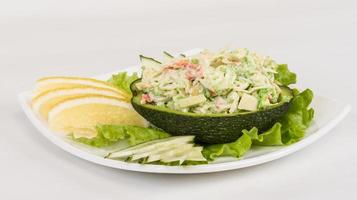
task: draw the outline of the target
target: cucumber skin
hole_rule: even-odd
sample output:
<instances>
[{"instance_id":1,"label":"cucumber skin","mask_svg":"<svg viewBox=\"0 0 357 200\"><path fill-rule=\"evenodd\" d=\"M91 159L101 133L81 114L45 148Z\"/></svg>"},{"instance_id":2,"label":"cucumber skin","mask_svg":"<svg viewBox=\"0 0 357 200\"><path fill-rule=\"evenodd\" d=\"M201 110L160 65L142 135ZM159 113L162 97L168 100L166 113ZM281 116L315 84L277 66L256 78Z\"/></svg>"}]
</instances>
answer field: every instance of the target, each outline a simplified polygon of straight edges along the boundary
<instances>
[{"instance_id":1,"label":"cucumber skin","mask_svg":"<svg viewBox=\"0 0 357 200\"><path fill-rule=\"evenodd\" d=\"M209 116L191 116L182 114L180 115L173 113L147 108L137 103L132 99L132 104L135 110L147 120L154 125L173 135L195 135L196 142L211 144L224 143L232 142L238 139L242 134L242 130L246 129L249 130L254 127L255 127L262 131L267 130L272 127L277 120L287 111L290 103L288 102L274 108L268 110L260 111L244 114L240 114L228 116L215 117Z\"/></svg>"}]
</instances>

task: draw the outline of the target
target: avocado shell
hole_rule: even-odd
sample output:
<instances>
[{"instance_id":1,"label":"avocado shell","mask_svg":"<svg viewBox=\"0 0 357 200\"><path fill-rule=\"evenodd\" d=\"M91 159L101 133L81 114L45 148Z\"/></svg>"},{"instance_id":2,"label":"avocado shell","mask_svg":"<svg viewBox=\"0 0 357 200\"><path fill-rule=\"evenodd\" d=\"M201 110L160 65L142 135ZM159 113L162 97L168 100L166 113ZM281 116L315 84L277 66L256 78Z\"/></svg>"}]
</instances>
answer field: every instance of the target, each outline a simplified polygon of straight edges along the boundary
<instances>
[{"instance_id":1,"label":"avocado shell","mask_svg":"<svg viewBox=\"0 0 357 200\"><path fill-rule=\"evenodd\" d=\"M283 101L264 110L249 112L242 112L230 114L207 114L187 113L174 110L165 107L148 104L141 104L140 102L142 93L134 85L142 80L140 78L132 83L131 88L133 95L131 102L135 110L153 125L173 135L195 135L196 142L211 144L224 143L232 142L238 139L242 134L242 130L246 129L249 130L254 127L258 128L261 132L267 130L273 126L282 115L288 110L291 100L287 102ZM286 87L282 87L282 94L292 99L292 93L290 88Z\"/></svg>"}]
</instances>

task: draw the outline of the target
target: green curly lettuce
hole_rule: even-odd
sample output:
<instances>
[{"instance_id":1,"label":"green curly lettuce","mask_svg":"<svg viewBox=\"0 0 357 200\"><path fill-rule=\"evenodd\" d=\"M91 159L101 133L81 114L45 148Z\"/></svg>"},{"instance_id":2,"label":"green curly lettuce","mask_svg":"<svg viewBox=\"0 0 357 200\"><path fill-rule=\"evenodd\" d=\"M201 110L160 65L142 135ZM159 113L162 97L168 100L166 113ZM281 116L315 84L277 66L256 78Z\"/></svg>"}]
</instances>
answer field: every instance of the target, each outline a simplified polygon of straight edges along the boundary
<instances>
[{"instance_id":1,"label":"green curly lettuce","mask_svg":"<svg viewBox=\"0 0 357 200\"><path fill-rule=\"evenodd\" d=\"M112 75L111 79L108 80L108 82L112 83L114 86L118 88L123 90L129 94L132 94L130 87L131 83L138 79L137 73L131 74L133 75L128 75L127 72L120 72L120 73L113 75Z\"/></svg>"},{"instance_id":2,"label":"green curly lettuce","mask_svg":"<svg viewBox=\"0 0 357 200\"><path fill-rule=\"evenodd\" d=\"M296 74L290 71L289 70L287 65L285 64L279 64L276 71L278 72L274 75L275 80L276 80L282 85L287 86L291 84L295 84L296 82Z\"/></svg>"},{"instance_id":3,"label":"green curly lettuce","mask_svg":"<svg viewBox=\"0 0 357 200\"><path fill-rule=\"evenodd\" d=\"M286 145L294 143L298 141L303 138L306 131L311 124L314 114L314 110L311 108L309 108L313 98L313 93L309 88L300 93L295 88L293 91L294 97L291 101L290 105L287 111L278 121L271 129L262 133L258 134L258 129L254 128L249 131L246 130L242 131L251 136L254 145L273 146L271 145Z\"/></svg>"},{"instance_id":4,"label":"green curly lettuce","mask_svg":"<svg viewBox=\"0 0 357 200\"><path fill-rule=\"evenodd\" d=\"M98 147L103 147L111 145L122 140L126 140L129 146L133 146L142 143L153 140L165 138L171 136L167 133L154 129L135 126L127 125L99 125L96 127L97 133L96 137L90 139L82 137L78 138L74 138L72 135L72 139L78 142L86 144L91 146Z\"/></svg>"},{"instance_id":5,"label":"green curly lettuce","mask_svg":"<svg viewBox=\"0 0 357 200\"><path fill-rule=\"evenodd\" d=\"M287 112L279 121L282 125L281 129L282 139L282 143L286 145L294 143L298 141L303 138L306 131L311 124L312 120L314 116L314 110L311 108L309 108L313 98L313 92L309 89L307 89L297 95L298 92L297 89L293 91L296 95L293 99Z\"/></svg>"},{"instance_id":6,"label":"green curly lettuce","mask_svg":"<svg viewBox=\"0 0 357 200\"><path fill-rule=\"evenodd\" d=\"M252 142L251 138L248 134L244 133L243 134L243 135L234 142L230 143L221 144L217 144L206 146L204 148L202 152L203 156L208 160L213 160L219 157L229 156L239 158L243 156L250 148L252 144Z\"/></svg>"},{"instance_id":7,"label":"green curly lettuce","mask_svg":"<svg viewBox=\"0 0 357 200\"><path fill-rule=\"evenodd\" d=\"M251 137L253 145L264 146L274 146L283 145L282 139L281 128L282 126L278 121L273 127L266 131L260 134L259 133L258 129L254 127L250 131L246 130L243 130L243 132Z\"/></svg>"}]
</instances>

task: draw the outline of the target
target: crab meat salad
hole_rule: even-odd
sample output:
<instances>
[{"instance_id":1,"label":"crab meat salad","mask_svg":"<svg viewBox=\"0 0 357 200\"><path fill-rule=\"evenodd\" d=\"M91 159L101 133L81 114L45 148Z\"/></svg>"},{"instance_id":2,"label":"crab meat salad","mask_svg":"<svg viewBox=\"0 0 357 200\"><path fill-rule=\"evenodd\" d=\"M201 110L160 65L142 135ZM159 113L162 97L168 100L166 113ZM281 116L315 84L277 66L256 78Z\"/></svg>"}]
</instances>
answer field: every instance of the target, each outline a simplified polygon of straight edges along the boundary
<instances>
[{"instance_id":1,"label":"crab meat salad","mask_svg":"<svg viewBox=\"0 0 357 200\"><path fill-rule=\"evenodd\" d=\"M275 77L278 72L279 65L269 57L260 55L245 49L238 49L234 50L224 50L217 53L206 51L187 57L174 58L160 64L154 65L144 65L142 73L142 81L135 86L144 92L141 101L142 104L153 104L159 106L164 106L171 109L183 112L202 113L202 114L215 113L235 113L245 111L253 111L262 110L277 103L281 90L279 85L283 85ZM148 59L143 56L142 59Z\"/></svg>"},{"instance_id":2,"label":"crab meat salad","mask_svg":"<svg viewBox=\"0 0 357 200\"><path fill-rule=\"evenodd\" d=\"M314 95L310 89L300 90L294 88L297 78L295 73L291 72L286 64L280 64L270 57L244 48L240 49L225 49L217 51L203 50L194 54L180 54L176 56L164 51L162 58L158 59L140 55L141 70L132 74L122 72L115 74L108 80L104 81L80 77L48 77L38 80L32 104L34 111L47 122L53 131L63 134L75 142L98 151L104 158L133 163L175 166L208 164L213 163L220 157L234 157L240 160L254 146L284 146L297 142L303 138L314 117L314 110L309 107Z\"/></svg>"}]
</instances>

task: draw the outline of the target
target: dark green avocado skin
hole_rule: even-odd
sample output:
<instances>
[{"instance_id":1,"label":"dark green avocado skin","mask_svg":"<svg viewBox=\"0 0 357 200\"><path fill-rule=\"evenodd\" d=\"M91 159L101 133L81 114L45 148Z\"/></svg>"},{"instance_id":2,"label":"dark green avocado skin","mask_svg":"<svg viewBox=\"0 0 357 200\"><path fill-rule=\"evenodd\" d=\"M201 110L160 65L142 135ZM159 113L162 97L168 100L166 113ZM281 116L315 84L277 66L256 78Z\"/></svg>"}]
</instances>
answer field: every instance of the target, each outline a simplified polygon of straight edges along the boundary
<instances>
[{"instance_id":1,"label":"dark green avocado skin","mask_svg":"<svg viewBox=\"0 0 357 200\"><path fill-rule=\"evenodd\" d=\"M214 115L190 114L174 111L167 109L155 109L158 107L151 105L142 105L139 100L140 95L133 85L140 80L137 80L132 84L131 89L133 93L133 97L131 101L133 108L148 121L155 126L173 135L195 135L196 142L211 144L234 142L236 140L242 135L242 130L246 129L249 130L254 127L258 128L261 132L267 130L273 126L277 121L288 109L290 102L285 102L278 106L265 110L254 112L240 113L233 115L224 115L216 116Z\"/></svg>"},{"instance_id":2,"label":"dark green avocado skin","mask_svg":"<svg viewBox=\"0 0 357 200\"><path fill-rule=\"evenodd\" d=\"M213 144L218 143L226 143L236 141L242 134L242 130L246 129L249 130L254 127L256 127L260 130L264 131L272 127L277 120L287 111L289 104L288 102L278 107L268 110L245 114L238 114L233 116L219 117L213 117L209 116L205 117L201 116L197 117L193 116L179 115L172 113L150 109L144 107L132 101L132 105L137 112L154 125L173 135L195 135L197 142Z\"/></svg>"}]
</instances>

